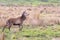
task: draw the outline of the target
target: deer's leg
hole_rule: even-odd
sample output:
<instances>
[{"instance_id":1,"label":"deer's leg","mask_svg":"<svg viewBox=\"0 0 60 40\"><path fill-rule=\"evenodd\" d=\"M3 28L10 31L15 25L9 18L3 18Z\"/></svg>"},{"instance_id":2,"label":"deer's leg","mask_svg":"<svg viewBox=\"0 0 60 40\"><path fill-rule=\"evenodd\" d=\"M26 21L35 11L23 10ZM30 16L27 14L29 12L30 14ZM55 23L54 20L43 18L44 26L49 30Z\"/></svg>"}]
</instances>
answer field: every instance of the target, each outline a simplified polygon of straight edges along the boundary
<instances>
[{"instance_id":1,"label":"deer's leg","mask_svg":"<svg viewBox=\"0 0 60 40\"><path fill-rule=\"evenodd\" d=\"M2 30L2 33L4 31L7 25L5 25Z\"/></svg>"},{"instance_id":2,"label":"deer's leg","mask_svg":"<svg viewBox=\"0 0 60 40\"><path fill-rule=\"evenodd\" d=\"M12 25L13 24L9 24L8 26L9 32L10 30L10 29Z\"/></svg>"},{"instance_id":3,"label":"deer's leg","mask_svg":"<svg viewBox=\"0 0 60 40\"><path fill-rule=\"evenodd\" d=\"M9 29L10 32L11 25L10 25L8 29Z\"/></svg>"},{"instance_id":4,"label":"deer's leg","mask_svg":"<svg viewBox=\"0 0 60 40\"><path fill-rule=\"evenodd\" d=\"M4 32L5 27L4 26L2 32Z\"/></svg>"},{"instance_id":5,"label":"deer's leg","mask_svg":"<svg viewBox=\"0 0 60 40\"><path fill-rule=\"evenodd\" d=\"M23 26L24 25L19 25L19 30L22 30Z\"/></svg>"}]
</instances>

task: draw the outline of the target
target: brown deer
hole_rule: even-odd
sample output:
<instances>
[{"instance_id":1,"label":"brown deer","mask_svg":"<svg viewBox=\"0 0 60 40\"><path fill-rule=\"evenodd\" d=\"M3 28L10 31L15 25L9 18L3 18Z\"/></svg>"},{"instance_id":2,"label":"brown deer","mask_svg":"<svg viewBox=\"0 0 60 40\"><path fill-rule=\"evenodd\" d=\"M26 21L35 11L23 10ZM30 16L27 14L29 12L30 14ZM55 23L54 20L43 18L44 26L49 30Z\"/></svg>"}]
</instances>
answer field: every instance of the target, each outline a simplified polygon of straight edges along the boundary
<instances>
[{"instance_id":1,"label":"brown deer","mask_svg":"<svg viewBox=\"0 0 60 40\"><path fill-rule=\"evenodd\" d=\"M12 25L18 25L19 28L19 30L22 30L23 27L23 25L22 25L27 16L30 15L26 13L26 11L25 11L22 13L22 16L16 18L11 18L6 21L6 25L4 26L2 31L4 31L4 29L7 27L9 29L9 32ZM8 27L7 27L8 26Z\"/></svg>"}]
</instances>

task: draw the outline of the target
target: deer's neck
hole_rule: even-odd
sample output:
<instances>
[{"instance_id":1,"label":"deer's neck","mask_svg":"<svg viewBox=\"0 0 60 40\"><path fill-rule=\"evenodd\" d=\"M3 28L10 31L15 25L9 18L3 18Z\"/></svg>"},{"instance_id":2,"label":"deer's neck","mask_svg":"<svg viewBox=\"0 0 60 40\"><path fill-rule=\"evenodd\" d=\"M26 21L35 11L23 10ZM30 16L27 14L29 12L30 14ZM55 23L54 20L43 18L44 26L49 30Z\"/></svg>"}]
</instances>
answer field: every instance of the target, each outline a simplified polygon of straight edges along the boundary
<instances>
[{"instance_id":1,"label":"deer's neck","mask_svg":"<svg viewBox=\"0 0 60 40\"><path fill-rule=\"evenodd\" d=\"M25 20L27 18L25 16L21 16L21 20Z\"/></svg>"}]
</instances>

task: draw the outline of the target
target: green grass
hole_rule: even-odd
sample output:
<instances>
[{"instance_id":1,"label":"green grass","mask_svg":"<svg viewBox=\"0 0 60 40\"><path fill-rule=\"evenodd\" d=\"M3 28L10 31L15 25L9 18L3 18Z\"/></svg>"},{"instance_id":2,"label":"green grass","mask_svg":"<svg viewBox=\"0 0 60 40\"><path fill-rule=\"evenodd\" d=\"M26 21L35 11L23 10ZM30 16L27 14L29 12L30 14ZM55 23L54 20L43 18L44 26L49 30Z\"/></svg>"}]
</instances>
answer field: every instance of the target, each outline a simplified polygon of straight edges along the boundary
<instances>
[{"instance_id":1,"label":"green grass","mask_svg":"<svg viewBox=\"0 0 60 40\"><path fill-rule=\"evenodd\" d=\"M12 30L10 31L6 28L4 32L6 36L6 40L21 40L19 39L23 40L21 39L28 40L50 40L54 37L60 37L60 25L57 25L53 26L41 27L37 26L33 28L33 25L32 27L28 26L23 26L25 27L21 30L23 31L16 31ZM0 28L0 34L2 30ZM13 29L12 27L11 29ZM52 27L53 27L53 28L52 29ZM17 30L18 30L18 29L17 28Z\"/></svg>"},{"instance_id":2,"label":"green grass","mask_svg":"<svg viewBox=\"0 0 60 40\"><path fill-rule=\"evenodd\" d=\"M39 6L41 4L55 4L53 5L58 4L60 4L60 0L0 0L0 4L9 5L26 5Z\"/></svg>"}]
</instances>

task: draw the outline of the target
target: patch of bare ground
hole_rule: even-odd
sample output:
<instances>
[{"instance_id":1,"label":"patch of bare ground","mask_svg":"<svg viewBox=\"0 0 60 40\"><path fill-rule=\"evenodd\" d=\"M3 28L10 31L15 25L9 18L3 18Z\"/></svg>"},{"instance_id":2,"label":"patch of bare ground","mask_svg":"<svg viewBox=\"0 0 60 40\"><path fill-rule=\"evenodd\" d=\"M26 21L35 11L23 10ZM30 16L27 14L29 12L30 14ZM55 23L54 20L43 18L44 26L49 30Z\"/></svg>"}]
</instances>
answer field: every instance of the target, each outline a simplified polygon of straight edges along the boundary
<instances>
[{"instance_id":1,"label":"patch of bare ground","mask_svg":"<svg viewBox=\"0 0 60 40\"><path fill-rule=\"evenodd\" d=\"M58 38L54 38L51 40L60 40L60 37L56 37Z\"/></svg>"}]
</instances>

